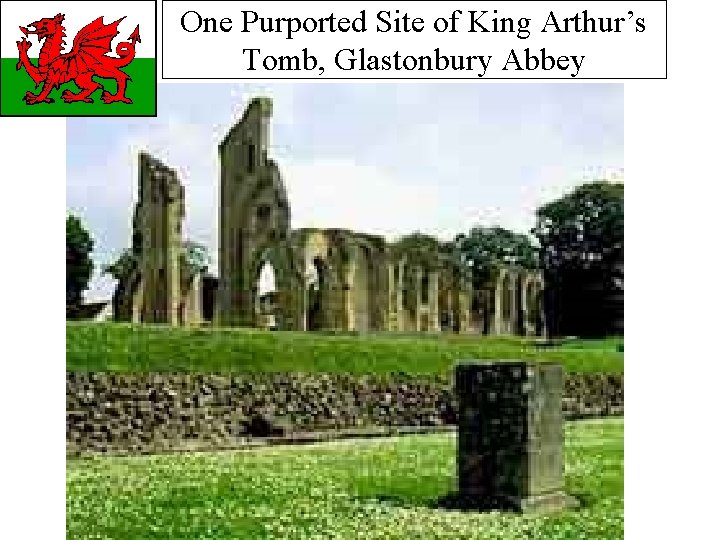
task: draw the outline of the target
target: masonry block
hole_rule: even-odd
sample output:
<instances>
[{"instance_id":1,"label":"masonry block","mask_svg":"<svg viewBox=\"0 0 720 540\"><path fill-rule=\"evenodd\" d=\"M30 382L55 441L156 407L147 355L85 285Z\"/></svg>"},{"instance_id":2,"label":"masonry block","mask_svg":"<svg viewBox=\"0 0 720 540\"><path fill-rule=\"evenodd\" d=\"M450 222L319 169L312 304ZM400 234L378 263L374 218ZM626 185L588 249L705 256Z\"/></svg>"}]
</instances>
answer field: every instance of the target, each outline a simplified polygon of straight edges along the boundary
<instances>
[{"instance_id":1,"label":"masonry block","mask_svg":"<svg viewBox=\"0 0 720 540\"><path fill-rule=\"evenodd\" d=\"M574 501L563 492L563 418L562 414L563 376L562 366L548 363L508 362L463 362L456 367L456 389L459 401L458 428L458 475L460 496L479 509L508 509L520 511L561 509L573 505Z\"/></svg>"}]
</instances>

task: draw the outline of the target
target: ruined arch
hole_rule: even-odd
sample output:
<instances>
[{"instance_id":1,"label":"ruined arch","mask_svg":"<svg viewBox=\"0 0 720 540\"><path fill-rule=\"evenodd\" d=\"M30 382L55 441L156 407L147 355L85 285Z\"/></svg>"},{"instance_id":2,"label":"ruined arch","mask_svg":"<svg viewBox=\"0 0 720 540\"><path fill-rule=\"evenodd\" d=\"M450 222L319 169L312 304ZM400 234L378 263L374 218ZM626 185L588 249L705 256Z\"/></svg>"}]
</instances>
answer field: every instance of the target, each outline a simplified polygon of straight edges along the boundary
<instances>
[{"instance_id":1,"label":"ruined arch","mask_svg":"<svg viewBox=\"0 0 720 540\"><path fill-rule=\"evenodd\" d=\"M212 321L225 326L265 326L261 320L267 311L277 315L272 325L283 329L320 329L374 331L481 331L485 333L537 333L543 330L542 282L538 275L512 266L492 267L474 279L455 242L443 242L422 233L412 233L391 243L378 236L342 229L290 229L290 203L278 166L269 156L269 128L273 103L267 98L252 99L243 115L219 145L220 175L219 279L215 283L206 276L187 275L180 261L184 193L175 173L155 160L143 158L140 170L140 200L133 219L133 255L138 257L138 274L126 277L118 286L115 301L116 317L142 321L170 319L171 324ZM266 265L272 267L275 284L274 291L261 291L258 280Z\"/></svg>"},{"instance_id":2,"label":"ruined arch","mask_svg":"<svg viewBox=\"0 0 720 540\"><path fill-rule=\"evenodd\" d=\"M269 260L265 260L261 266L255 284L255 307L254 318L258 327L262 328L273 329L277 328L277 306L276 302L277 292L276 275L275 268Z\"/></svg>"},{"instance_id":3,"label":"ruined arch","mask_svg":"<svg viewBox=\"0 0 720 540\"><path fill-rule=\"evenodd\" d=\"M268 265L272 266L275 282L275 290L271 300L273 305L268 308L272 310L274 326L278 329L302 329L302 300L301 296L302 284L301 276L295 269L291 250L287 244L271 242L257 249L249 267L251 284L250 291L250 301L253 308L251 321L253 326L260 326L260 321L257 316L256 308L260 301L258 283L262 269Z\"/></svg>"},{"instance_id":4,"label":"ruined arch","mask_svg":"<svg viewBox=\"0 0 720 540\"><path fill-rule=\"evenodd\" d=\"M272 113L272 103L269 99L258 98L251 101L242 118L230 131L219 146L221 180L220 201L220 240L219 253L218 316L220 324L254 326L256 322L256 297L255 282L258 276L258 261L264 256L270 257L277 274L277 300L281 327L298 328L301 321L297 313L296 298L302 287L301 279L290 276L295 274L288 241L290 222L290 208L285 187L276 163L268 158L269 124Z\"/></svg>"}]
</instances>

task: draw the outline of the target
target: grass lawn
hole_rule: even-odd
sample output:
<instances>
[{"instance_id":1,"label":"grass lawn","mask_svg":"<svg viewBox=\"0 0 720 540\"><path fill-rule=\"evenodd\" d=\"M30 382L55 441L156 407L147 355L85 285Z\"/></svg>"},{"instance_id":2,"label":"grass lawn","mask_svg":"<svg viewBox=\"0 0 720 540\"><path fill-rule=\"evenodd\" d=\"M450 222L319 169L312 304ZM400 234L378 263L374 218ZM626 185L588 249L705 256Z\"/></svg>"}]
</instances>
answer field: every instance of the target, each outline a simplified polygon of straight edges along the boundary
<instances>
[{"instance_id":1,"label":"grass lawn","mask_svg":"<svg viewBox=\"0 0 720 540\"><path fill-rule=\"evenodd\" d=\"M236 452L73 460L67 461L67 539L211 539L216 540L272 538L281 539L508 539L623 539L623 419L604 419L566 423L566 490L583 501L580 509L547 515L521 515L494 512L485 514L437 509L436 501L455 488L455 442L453 434L410 436L377 440L347 441L306 446L278 447Z\"/></svg>"},{"instance_id":2,"label":"grass lawn","mask_svg":"<svg viewBox=\"0 0 720 540\"><path fill-rule=\"evenodd\" d=\"M512 337L486 337L474 335L394 335L389 333L364 335L338 335L302 332L274 332L245 329L191 328L110 323L70 323L66 325L66 363L68 371L116 371L127 372L170 371L218 372L251 371L364 372L448 373L456 361L464 359L522 359L556 361L563 364L568 372L600 372L621 373L623 369L623 353L618 351L621 339L583 340L551 348L539 348L527 339Z\"/></svg>"}]
</instances>

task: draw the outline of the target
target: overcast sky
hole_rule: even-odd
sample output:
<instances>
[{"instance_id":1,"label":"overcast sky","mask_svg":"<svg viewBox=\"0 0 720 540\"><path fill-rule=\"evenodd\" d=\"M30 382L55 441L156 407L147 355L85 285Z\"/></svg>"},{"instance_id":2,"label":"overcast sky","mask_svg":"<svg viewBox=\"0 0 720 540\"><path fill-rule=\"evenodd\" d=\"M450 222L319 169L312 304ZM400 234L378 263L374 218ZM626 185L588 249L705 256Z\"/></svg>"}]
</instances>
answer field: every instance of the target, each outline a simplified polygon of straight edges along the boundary
<instances>
[{"instance_id":1,"label":"overcast sky","mask_svg":"<svg viewBox=\"0 0 720 540\"><path fill-rule=\"evenodd\" d=\"M278 161L290 196L293 227L346 227L393 237L418 231L448 239L474 225L498 225L526 233L533 224L535 208L591 178L623 178L623 84L479 84L293 84L271 85L207 84L160 84L158 118L67 118L67 210L80 215L96 241L94 257L97 267L113 260L130 242L132 212L137 193L137 150L149 150L179 172L186 189L185 236L208 246L216 262L218 182L217 145L253 95L270 95L274 100L270 155ZM87 298L106 299L112 295L113 281L95 275Z\"/></svg>"}]
</instances>

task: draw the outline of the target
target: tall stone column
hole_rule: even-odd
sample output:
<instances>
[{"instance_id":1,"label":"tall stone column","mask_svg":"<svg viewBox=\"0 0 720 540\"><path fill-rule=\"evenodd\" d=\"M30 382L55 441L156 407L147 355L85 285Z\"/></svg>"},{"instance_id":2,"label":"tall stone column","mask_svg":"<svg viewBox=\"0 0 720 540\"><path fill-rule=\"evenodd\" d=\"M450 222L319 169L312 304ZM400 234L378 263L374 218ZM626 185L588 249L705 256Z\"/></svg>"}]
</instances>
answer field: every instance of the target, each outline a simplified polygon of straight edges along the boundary
<instances>
[{"instance_id":1,"label":"tall stone column","mask_svg":"<svg viewBox=\"0 0 720 540\"><path fill-rule=\"evenodd\" d=\"M131 299L130 314L130 321L133 323L141 323L142 321L143 304L144 288L144 284L142 280L140 280L139 285L137 289L132 295Z\"/></svg>"},{"instance_id":2,"label":"tall stone column","mask_svg":"<svg viewBox=\"0 0 720 540\"><path fill-rule=\"evenodd\" d=\"M384 251L378 251L376 256L377 260L373 263L374 290L371 290L370 295L372 299L374 313L375 313L372 330L379 331L388 331L390 328L390 316L391 318L390 306L392 274L382 271L390 265L387 264L388 258Z\"/></svg>"},{"instance_id":3,"label":"tall stone column","mask_svg":"<svg viewBox=\"0 0 720 540\"><path fill-rule=\"evenodd\" d=\"M429 272L428 297L428 327L431 332L439 332L441 329L440 325L439 302L439 274L437 271Z\"/></svg>"},{"instance_id":4,"label":"tall stone column","mask_svg":"<svg viewBox=\"0 0 720 540\"><path fill-rule=\"evenodd\" d=\"M202 313L202 276L199 272L191 278L188 289L185 293L183 318L186 325L197 325L201 324L203 320Z\"/></svg>"},{"instance_id":5,"label":"tall stone column","mask_svg":"<svg viewBox=\"0 0 720 540\"><path fill-rule=\"evenodd\" d=\"M470 315L471 307L471 303L472 287L459 285L456 299L458 308L457 311L458 322L457 324L459 333L466 333L471 331L471 319Z\"/></svg>"},{"instance_id":6,"label":"tall stone column","mask_svg":"<svg viewBox=\"0 0 720 540\"><path fill-rule=\"evenodd\" d=\"M140 153L139 160L140 194L137 210L139 231L141 239L140 258L139 266L143 282L141 317L143 322L178 324L180 319L181 287L182 221L184 217L184 190L178 179L176 172L166 166L158 160L145 153Z\"/></svg>"},{"instance_id":7,"label":"tall stone column","mask_svg":"<svg viewBox=\"0 0 720 540\"><path fill-rule=\"evenodd\" d=\"M422 327L421 306L422 308L422 281L424 269L420 267L415 267L413 270L414 300L415 308L414 313L413 330L417 332L421 331Z\"/></svg>"},{"instance_id":8,"label":"tall stone column","mask_svg":"<svg viewBox=\"0 0 720 540\"><path fill-rule=\"evenodd\" d=\"M257 249L265 243L271 233L283 239L287 232L286 223L289 219L289 206L277 168L267 156L269 141L269 126L272 113L272 101L267 98L255 98L249 104L241 120L230 129L218 148L220 161L219 256L218 316L220 324L230 326L251 326L254 321L254 297L253 290L255 277L251 272ZM261 214L263 218L267 218L268 225L279 224L276 231L261 229L257 224L258 200L270 207L270 215ZM283 213L280 217L273 215Z\"/></svg>"},{"instance_id":9,"label":"tall stone column","mask_svg":"<svg viewBox=\"0 0 720 540\"><path fill-rule=\"evenodd\" d=\"M403 261L398 261L398 278L396 286L395 302L397 307L397 331L406 331L406 314L404 310L403 295L404 295L405 265Z\"/></svg>"},{"instance_id":10,"label":"tall stone column","mask_svg":"<svg viewBox=\"0 0 720 540\"><path fill-rule=\"evenodd\" d=\"M510 335L515 334L518 320L517 276L511 269L500 273L495 284L495 308L493 328L495 334L506 335Z\"/></svg>"}]
</instances>

